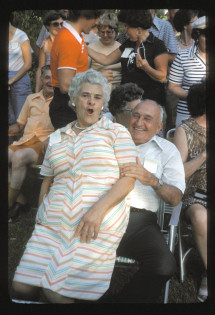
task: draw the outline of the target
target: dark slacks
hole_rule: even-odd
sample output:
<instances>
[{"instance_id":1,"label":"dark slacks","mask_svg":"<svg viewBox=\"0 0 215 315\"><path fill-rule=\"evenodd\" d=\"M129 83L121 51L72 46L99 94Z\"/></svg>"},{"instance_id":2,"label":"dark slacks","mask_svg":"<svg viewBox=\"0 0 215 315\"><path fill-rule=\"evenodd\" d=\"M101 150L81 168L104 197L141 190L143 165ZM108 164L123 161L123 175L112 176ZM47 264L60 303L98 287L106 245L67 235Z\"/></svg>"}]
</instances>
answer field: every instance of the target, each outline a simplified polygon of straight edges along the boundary
<instances>
[{"instance_id":1,"label":"dark slacks","mask_svg":"<svg viewBox=\"0 0 215 315\"><path fill-rule=\"evenodd\" d=\"M54 96L52 101L50 102L49 107L49 113L52 124L53 125L55 129L61 128L65 126L73 121L77 119L76 113L75 112L72 108L68 106L69 98L68 94L62 94L59 89L55 87L54 90Z\"/></svg>"},{"instance_id":2,"label":"dark slacks","mask_svg":"<svg viewBox=\"0 0 215 315\"><path fill-rule=\"evenodd\" d=\"M117 250L117 255L135 259L140 262L140 267L134 276L114 298L111 302L126 303L156 303L166 282L176 271L176 264L175 259L168 247L157 223L157 218L156 214L150 211L145 210L142 212L131 212L128 226L126 232L123 237Z\"/></svg>"}]
</instances>

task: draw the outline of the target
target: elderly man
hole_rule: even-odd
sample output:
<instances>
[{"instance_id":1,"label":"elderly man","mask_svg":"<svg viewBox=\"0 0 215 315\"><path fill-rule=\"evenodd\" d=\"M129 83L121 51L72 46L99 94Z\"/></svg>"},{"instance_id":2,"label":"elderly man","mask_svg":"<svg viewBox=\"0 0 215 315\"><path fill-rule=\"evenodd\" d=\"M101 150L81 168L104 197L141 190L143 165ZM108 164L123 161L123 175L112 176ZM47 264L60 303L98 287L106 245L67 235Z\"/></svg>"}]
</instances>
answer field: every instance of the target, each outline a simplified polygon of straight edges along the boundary
<instances>
[{"instance_id":1,"label":"elderly man","mask_svg":"<svg viewBox=\"0 0 215 315\"><path fill-rule=\"evenodd\" d=\"M26 175L28 164L35 162L41 163L42 154L41 154L43 143L54 130L49 117L49 104L52 100L54 91L51 85L51 73L50 66L48 65L41 68L42 91L28 96L25 102L18 118L17 123L9 127L9 135L17 135L24 129L23 136L8 147L9 169L8 173L9 177L9 190L8 195L9 211L8 215L9 219L14 218L18 215L19 211L24 210L26 202L24 197L20 191L22 185Z\"/></svg>"},{"instance_id":2,"label":"elderly man","mask_svg":"<svg viewBox=\"0 0 215 315\"><path fill-rule=\"evenodd\" d=\"M117 250L117 255L132 258L140 262L140 268L136 273L129 283L127 283L112 302L131 303L156 303L167 280L173 275L176 270L176 265L175 260L166 243L158 225L156 213L159 206L159 198L172 205L175 206L180 202L185 188L185 180L184 169L180 154L174 144L156 135L162 127L163 108L152 100L144 100L138 104L132 111L129 128L133 140L137 147L139 155L137 159L137 164L124 164L121 170L121 176L136 177L135 187L131 193L131 206L129 224Z\"/></svg>"}]
</instances>

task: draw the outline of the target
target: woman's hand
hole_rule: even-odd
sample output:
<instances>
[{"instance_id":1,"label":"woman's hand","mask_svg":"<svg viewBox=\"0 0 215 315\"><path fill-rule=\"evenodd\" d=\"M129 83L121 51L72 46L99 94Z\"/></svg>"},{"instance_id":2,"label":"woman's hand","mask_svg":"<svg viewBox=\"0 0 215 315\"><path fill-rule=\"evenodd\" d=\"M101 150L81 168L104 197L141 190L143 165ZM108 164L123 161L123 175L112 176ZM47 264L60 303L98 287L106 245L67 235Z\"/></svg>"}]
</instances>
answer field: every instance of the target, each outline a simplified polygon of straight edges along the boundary
<instances>
[{"instance_id":1,"label":"woman's hand","mask_svg":"<svg viewBox=\"0 0 215 315\"><path fill-rule=\"evenodd\" d=\"M144 70L148 65L149 65L147 60L146 59L142 59L141 55L139 54L137 54L136 57L136 64L137 68Z\"/></svg>"},{"instance_id":2,"label":"woman's hand","mask_svg":"<svg viewBox=\"0 0 215 315\"><path fill-rule=\"evenodd\" d=\"M109 81L107 82L111 82L113 79L113 71L111 70L105 70L100 73L102 73L104 77L107 77L105 78Z\"/></svg>"},{"instance_id":3,"label":"woman's hand","mask_svg":"<svg viewBox=\"0 0 215 315\"><path fill-rule=\"evenodd\" d=\"M102 212L102 211L93 208L93 207L89 209L89 210L82 218L79 224L78 225L74 236L77 237L81 236L80 237L80 239L81 243L85 242L89 243L93 238L94 240L97 238L100 226L102 222L104 216Z\"/></svg>"}]
</instances>

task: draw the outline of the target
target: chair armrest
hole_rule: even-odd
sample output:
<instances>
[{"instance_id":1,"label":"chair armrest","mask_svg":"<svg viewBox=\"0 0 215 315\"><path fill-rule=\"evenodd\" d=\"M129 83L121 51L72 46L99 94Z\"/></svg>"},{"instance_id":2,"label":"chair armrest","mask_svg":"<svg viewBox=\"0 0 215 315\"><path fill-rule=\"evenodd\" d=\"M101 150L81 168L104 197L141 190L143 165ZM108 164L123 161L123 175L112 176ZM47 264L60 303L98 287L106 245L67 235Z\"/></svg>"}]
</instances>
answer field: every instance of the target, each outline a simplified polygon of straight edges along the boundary
<instances>
[{"instance_id":1,"label":"chair armrest","mask_svg":"<svg viewBox=\"0 0 215 315\"><path fill-rule=\"evenodd\" d=\"M182 206L182 200L177 206L173 208L173 212L172 212L169 224L169 226L178 226L179 220L180 215Z\"/></svg>"}]
</instances>

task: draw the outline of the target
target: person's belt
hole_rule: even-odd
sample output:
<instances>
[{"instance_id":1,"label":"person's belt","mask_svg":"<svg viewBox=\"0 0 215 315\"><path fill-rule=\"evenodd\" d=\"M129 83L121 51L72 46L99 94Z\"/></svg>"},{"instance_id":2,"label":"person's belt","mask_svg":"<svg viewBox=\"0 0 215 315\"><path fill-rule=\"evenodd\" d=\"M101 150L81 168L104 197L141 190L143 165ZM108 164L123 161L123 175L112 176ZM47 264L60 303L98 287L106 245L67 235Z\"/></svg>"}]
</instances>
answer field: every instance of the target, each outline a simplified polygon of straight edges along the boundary
<instances>
[{"instance_id":1,"label":"person's belt","mask_svg":"<svg viewBox=\"0 0 215 315\"><path fill-rule=\"evenodd\" d=\"M142 212L147 211L147 209L143 209L145 208L141 209L133 207L130 207L130 212Z\"/></svg>"}]
</instances>

